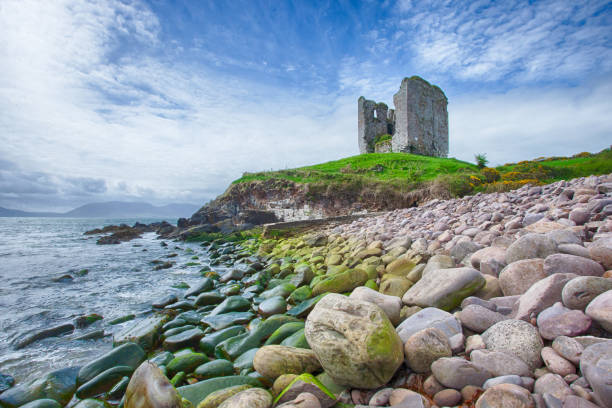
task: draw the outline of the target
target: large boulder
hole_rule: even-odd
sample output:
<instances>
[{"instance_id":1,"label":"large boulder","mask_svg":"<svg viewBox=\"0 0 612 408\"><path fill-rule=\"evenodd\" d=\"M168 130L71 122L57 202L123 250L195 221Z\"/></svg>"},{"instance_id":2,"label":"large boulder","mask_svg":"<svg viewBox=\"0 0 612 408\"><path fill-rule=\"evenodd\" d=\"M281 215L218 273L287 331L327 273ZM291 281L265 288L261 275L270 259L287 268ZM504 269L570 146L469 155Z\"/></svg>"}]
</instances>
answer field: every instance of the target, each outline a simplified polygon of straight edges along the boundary
<instances>
[{"instance_id":1,"label":"large boulder","mask_svg":"<svg viewBox=\"0 0 612 408\"><path fill-rule=\"evenodd\" d=\"M529 320L535 317L543 310L562 300L561 294L566 283L577 275L571 274L557 273L537 282L533 285L522 295L514 306L516 311L515 318L522 320Z\"/></svg>"},{"instance_id":2,"label":"large boulder","mask_svg":"<svg viewBox=\"0 0 612 408\"><path fill-rule=\"evenodd\" d=\"M556 273L573 273L580 276L602 276L605 271L601 265L593 260L578 256L567 254L554 254L547 257L544 261L544 272L548 275Z\"/></svg>"},{"instance_id":3,"label":"large boulder","mask_svg":"<svg viewBox=\"0 0 612 408\"><path fill-rule=\"evenodd\" d=\"M410 305L416 305L422 307L435 307L444 310L450 310L459 305L463 299L469 296L481 288L485 285L485 280L480 272L472 268L459 268L441 269L432 271L425 275L403 295L402 299L405 304Z\"/></svg>"},{"instance_id":4,"label":"large boulder","mask_svg":"<svg viewBox=\"0 0 612 408\"><path fill-rule=\"evenodd\" d=\"M18 385L3 392L0 396L0 406L8 408L15 408L26 404L35 400L44 399L52 399L64 406L70 401L76 389L77 379L78 367L71 367L53 371L43 376L27 382Z\"/></svg>"},{"instance_id":5,"label":"large boulder","mask_svg":"<svg viewBox=\"0 0 612 408\"><path fill-rule=\"evenodd\" d=\"M609 290L595 297L588 305L585 311L587 315L597 322L603 328L610 333L612 333L612 290Z\"/></svg>"},{"instance_id":6,"label":"large boulder","mask_svg":"<svg viewBox=\"0 0 612 408\"><path fill-rule=\"evenodd\" d=\"M396 296L386 295L364 286L362 286L354 289L349 298L366 301L377 305L384 311L391 322L394 326L400 323L400 311L403 305L401 300L402 299Z\"/></svg>"},{"instance_id":7,"label":"large boulder","mask_svg":"<svg viewBox=\"0 0 612 408\"><path fill-rule=\"evenodd\" d=\"M125 393L125 408L181 408L181 398L179 394L167 378L155 364L145 361L137 369L132 375Z\"/></svg>"},{"instance_id":8,"label":"large boulder","mask_svg":"<svg viewBox=\"0 0 612 408\"><path fill-rule=\"evenodd\" d=\"M582 373L587 380L593 390L595 398L602 407L612 407L612 339L608 341L597 343L585 348L580 361L580 369Z\"/></svg>"},{"instance_id":9,"label":"large boulder","mask_svg":"<svg viewBox=\"0 0 612 408\"><path fill-rule=\"evenodd\" d=\"M319 301L307 318L305 329L306 339L326 372L338 385L369 389L380 387L388 382L403 361L403 344L385 313L377 306L372 303L349 298L336 294L328 294Z\"/></svg>"},{"instance_id":10,"label":"large boulder","mask_svg":"<svg viewBox=\"0 0 612 408\"><path fill-rule=\"evenodd\" d=\"M510 264L519 260L537 258L545 258L549 255L553 254L557 252L557 246L553 240L541 234L533 233L529 233L519 238L508 247L506 254L506 263Z\"/></svg>"},{"instance_id":11,"label":"large boulder","mask_svg":"<svg viewBox=\"0 0 612 408\"><path fill-rule=\"evenodd\" d=\"M540 354L543 346L543 341L537 329L531 324L521 320L510 319L499 322L488 329L482 334L482 338L488 350L499 351L514 355L524 361L531 370L541 366L542 363Z\"/></svg>"},{"instance_id":12,"label":"large boulder","mask_svg":"<svg viewBox=\"0 0 612 408\"><path fill-rule=\"evenodd\" d=\"M284 374L294 374L311 373L319 370L321 366L315 354L312 350L278 345L267 345L259 349L256 353L253 362L254 367L257 372L267 378L274 379Z\"/></svg>"},{"instance_id":13,"label":"large boulder","mask_svg":"<svg viewBox=\"0 0 612 408\"><path fill-rule=\"evenodd\" d=\"M572 279L563 287L562 294L562 300L564 305L571 309L584 310L593 299L599 295L609 290L612 290L612 279L592 276L581 276Z\"/></svg>"},{"instance_id":14,"label":"large boulder","mask_svg":"<svg viewBox=\"0 0 612 408\"><path fill-rule=\"evenodd\" d=\"M544 261L541 259L538 258L534 259L525 259L514 262L506 266L499 274L499 283L504 296L521 295L527 291L532 285L548 276L544 271L543 267Z\"/></svg>"}]
</instances>

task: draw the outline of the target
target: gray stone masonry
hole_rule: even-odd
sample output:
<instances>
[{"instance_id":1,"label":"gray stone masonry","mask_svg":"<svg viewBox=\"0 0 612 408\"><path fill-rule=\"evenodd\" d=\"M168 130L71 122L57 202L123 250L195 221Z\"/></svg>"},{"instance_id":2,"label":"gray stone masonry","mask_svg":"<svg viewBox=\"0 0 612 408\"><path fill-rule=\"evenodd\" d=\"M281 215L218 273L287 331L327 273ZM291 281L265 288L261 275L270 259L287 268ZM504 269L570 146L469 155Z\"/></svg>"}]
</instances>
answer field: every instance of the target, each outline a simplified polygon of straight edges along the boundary
<instances>
[{"instance_id":1,"label":"gray stone masonry","mask_svg":"<svg viewBox=\"0 0 612 408\"><path fill-rule=\"evenodd\" d=\"M448 125L447 98L442 90L419 77L413 76L402 81L399 91L393 96L395 110L390 109L384 104L365 99L362 95L358 100L358 140L360 153L385 152L404 152L437 157L447 157L449 144ZM382 146L376 146L377 138L386 134L392 135L390 150L387 142Z\"/></svg>"}]
</instances>

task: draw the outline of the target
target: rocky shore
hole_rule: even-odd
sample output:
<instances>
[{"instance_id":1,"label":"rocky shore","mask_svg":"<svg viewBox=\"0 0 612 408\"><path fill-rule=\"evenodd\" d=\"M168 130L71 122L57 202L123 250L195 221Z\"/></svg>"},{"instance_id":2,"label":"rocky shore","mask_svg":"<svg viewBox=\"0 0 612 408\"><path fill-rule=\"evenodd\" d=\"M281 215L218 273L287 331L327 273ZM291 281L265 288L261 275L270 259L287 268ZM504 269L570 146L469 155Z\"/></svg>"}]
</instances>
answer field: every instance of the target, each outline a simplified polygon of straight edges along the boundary
<instances>
[{"instance_id":1,"label":"rocky shore","mask_svg":"<svg viewBox=\"0 0 612 408\"><path fill-rule=\"evenodd\" d=\"M29 382L13 385L8 377L0 376L0 406L10 408L104 407L110 405L128 408L155 407L239 408L420 407L472 406L481 407L612 407L612 174L558 182L544 186L527 186L511 192L471 196L453 200L433 200L420 207L392 211L304 235L274 239L253 239L236 244L219 240L202 244L211 260L198 284L187 289L181 298L172 295L152 301L152 313L115 336L113 350L82 367L66 367Z\"/></svg>"}]
</instances>

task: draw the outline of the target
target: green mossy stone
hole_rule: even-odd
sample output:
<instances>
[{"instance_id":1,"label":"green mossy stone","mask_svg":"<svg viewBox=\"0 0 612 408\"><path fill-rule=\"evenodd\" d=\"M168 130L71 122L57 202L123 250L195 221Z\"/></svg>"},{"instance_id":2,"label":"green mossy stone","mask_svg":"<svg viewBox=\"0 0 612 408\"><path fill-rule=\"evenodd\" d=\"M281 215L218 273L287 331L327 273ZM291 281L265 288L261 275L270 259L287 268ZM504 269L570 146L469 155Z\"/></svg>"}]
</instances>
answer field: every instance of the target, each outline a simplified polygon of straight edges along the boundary
<instances>
[{"instance_id":1,"label":"green mossy stone","mask_svg":"<svg viewBox=\"0 0 612 408\"><path fill-rule=\"evenodd\" d=\"M286 312L287 308L287 303L284 297L279 296L275 296L265 300L259 304L258 309L259 314L265 317Z\"/></svg>"},{"instance_id":2,"label":"green mossy stone","mask_svg":"<svg viewBox=\"0 0 612 408\"><path fill-rule=\"evenodd\" d=\"M171 376L183 370L186 373L191 373L199 366L207 362L208 358L204 354L200 353L191 353L182 356L176 357L167 365L167 373Z\"/></svg>"},{"instance_id":3,"label":"green mossy stone","mask_svg":"<svg viewBox=\"0 0 612 408\"><path fill-rule=\"evenodd\" d=\"M163 332L162 336L163 338L167 338L183 332L194 328L197 327L191 324L186 324L188 325L173 328Z\"/></svg>"},{"instance_id":4,"label":"green mossy stone","mask_svg":"<svg viewBox=\"0 0 612 408\"><path fill-rule=\"evenodd\" d=\"M226 296L233 296L237 295L240 291L241 287L240 284L230 284L222 287L219 290L220 293Z\"/></svg>"},{"instance_id":5,"label":"green mossy stone","mask_svg":"<svg viewBox=\"0 0 612 408\"><path fill-rule=\"evenodd\" d=\"M143 349L138 345L134 343L125 343L120 346L115 348L107 353L85 365L78 371L77 384L80 385L86 383L101 373L113 367L120 366L126 366L131 367L133 371L145 360L146 355Z\"/></svg>"},{"instance_id":6,"label":"green mossy stone","mask_svg":"<svg viewBox=\"0 0 612 408\"><path fill-rule=\"evenodd\" d=\"M379 289L378 285L377 285L375 280L370 279L363 285L374 290L378 291Z\"/></svg>"},{"instance_id":7,"label":"green mossy stone","mask_svg":"<svg viewBox=\"0 0 612 408\"><path fill-rule=\"evenodd\" d=\"M194 302L196 306L202 306L217 305L222 302L226 297L220 293L216 291L209 291L199 294Z\"/></svg>"},{"instance_id":8,"label":"green mossy stone","mask_svg":"<svg viewBox=\"0 0 612 408\"><path fill-rule=\"evenodd\" d=\"M268 299L273 297L280 296L284 298L288 297L296 288L292 283L285 282L278 285L271 289L265 291L260 294L260 298Z\"/></svg>"},{"instance_id":9,"label":"green mossy stone","mask_svg":"<svg viewBox=\"0 0 612 408\"><path fill-rule=\"evenodd\" d=\"M185 381L186 377L186 373L184 371L180 371L174 375L170 381L171 384L175 387L181 386Z\"/></svg>"},{"instance_id":10,"label":"green mossy stone","mask_svg":"<svg viewBox=\"0 0 612 408\"><path fill-rule=\"evenodd\" d=\"M111 406L103 402L95 399L86 399L81 401L79 401L75 406L74 404L73 408L106 408Z\"/></svg>"},{"instance_id":11,"label":"green mossy stone","mask_svg":"<svg viewBox=\"0 0 612 408\"><path fill-rule=\"evenodd\" d=\"M328 390L333 394L337 396L341 394L346 388L335 383L327 373L324 372L316 376L317 380L319 380L326 388Z\"/></svg>"},{"instance_id":12,"label":"green mossy stone","mask_svg":"<svg viewBox=\"0 0 612 408\"><path fill-rule=\"evenodd\" d=\"M236 358L234 362L234 370L241 373L245 372L245 370L249 372L253 370L253 360L257 351L260 349L258 348L253 348L248 350Z\"/></svg>"},{"instance_id":13,"label":"green mossy stone","mask_svg":"<svg viewBox=\"0 0 612 408\"><path fill-rule=\"evenodd\" d=\"M328 276L315 285L312 291L313 297L326 292L339 293L348 292L359 286L363 286L368 279L368 275L365 271L358 269L354 269L343 272L334 275Z\"/></svg>"},{"instance_id":14,"label":"green mossy stone","mask_svg":"<svg viewBox=\"0 0 612 408\"><path fill-rule=\"evenodd\" d=\"M307 341L305 336L304 329L302 329L297 331L283 340L280 344L286 346L307 349L311 349Z\"/></svg>"},{"instance_id":15,"label":"green mossy stone","mask_svg":"<svg viewBox=\"0 0 612 408\"><path fill-rule=\"evenodd\" d=\"M301 286L295 290L291 293L288 299L289 302L293 304L297 304L311 297L312 295L312 289L308 286Z\"/></svg>"},{"instance_id":16,"label":"green mossy stone","mask_svg":"<svg viewBox=\"0 0 612 408\"><path fill-rule=\"evenodd\" d=\"M104 371L95 377L82 385L78 388L75 395L81 399L92 397L110 391L124 376L130 376L134 370L134 368L127 366L117 366Z\"/></svg>"},{"instance_id":17,"label":"green mossy stone","mask_svg":"<svg viewBox=\"0 0 612 408\"><path fill-rule=\"evenodd\" d=\"M292 335L299 330L303 330L305 326L305 322L291 322L284 324L275 331L272 334L266 341L264 344L265 345L279 344L288 337Z\"/></svg>"},{"instance_id":18,"label":"green mossy stone","mask_svg":"<svg viewBox=\"0 0 612 408\"><path fill-rule=\"evenodd\" d=\"M77 386L77 374L79 371L79 367L72 367L53 371L43 376L27 382L19 384L5 391L0 394L0 406L10 408L15 408L26 404L35 400L44 399L52 399L58 402L64 407L71 399Z\"/></svg>"},{"instance_id":19,"label":"green mossy stone","mask_svg":"<svg viewBox=\"0 0 612 408\"><path fill-rule=\"evenodd\" d=\"M240 296L229 296L209 313L209 316L214 316L227 313L234 312L241 312L248 311L251 307L251 302L244 298Z\"/></svg>"},{"instance_id":20,"label":"green mossy stone","mask_svg":"<svg viewBox=\"0 0 612 408\"><path fill-rule=\"evenodd\" d=\"M62 408L62 405L61 405L56 401L52 399L39 399L28 403L24 405L22 405L22 407L29 408Z\"/></svg>"},{"instance_id":21,"label":"green mossy stone","mask_svg":"<svg viewBox=\"0 0 612 408\"><path fill-rule=\"evenodd\" d=\"M200 350L202 350L205 354L209 355L213 354L216 346L223 341L243 333L247 330L242 326L236 325L238 326L233 326L208 335L201 339L199 343Z\"/></svg>"},{"instance_id":22,"label":"green mossy stone","mask_svg":"<svg viewBox=\"0 0 612 408\"><path fill-rule=\"evenodd\" d=\"M254 387L261 387L261 383L256 379L244 376L229 376L227 377L220 377L202 381L195 384L179 387L177 390L181 396L193 404L194 407L197 407L199 403L209 395L216 391L225 389L232 386L249 384Z\"/></svg>"},{"instance_id":23,"label":"green mossy stone","mask_svg":"<svg viewBox=\"0 0 612 408\"><path fill-rule=\"evenodd\" d=\"M195 376L202 379L206 379L225 376L230 376L234 374L234 365L229 361L222 359L211 361L203 364L197 367L194 372Z\"/></svg>"},{"instance_id":24,"label":"green mossy stone","mask_svg":"<svg viewBox=\"0 0 612 408\"><path fill-rule=\"evenodd\" d=\"M109 323L111 325L115 325L123 323L134 319L136 315L132 314L128 314L128 315L123 316L110 320Z\"/></svg>"},{"instance_id":25,"label":"green mossy stone","mask_svg":"<svg viewBox=\"0 0 612 408\"><path fill-rule=\"evenodd\" d=\"M130 380L130 376L125 376L118 382L114 385L108 393L108 399L113 400L118 400L122 398L125 393L126 390Z\"/></svg>"},{"instance_id":26,"label":"green mossy stone","mask_svg":"<svg viewBox=\"0 0 612 408\"><path fill-rule=\"evenodd\" d=\"M207 316L202 319L201 322L206 325L211 327L215 330L220 330L239 324L245 324L249 322L255 315L251 312L232 312L230 313L226 313L214 316Z\"/></svg>"},{"instance_id":27,"label":"green mossy stone","mask_svg":"<svg viewBox=\"0 0 612 408\"><path fill-rule=\"evenodd\" d=\"M278 404L281 401L286 402L284 397L287 393L291 392L292 387L298 383L301 382L312 385L318 389L324 395L328 397L332 400L336 399L335 395L329 390L315 377L311 374L308 373L304 373L295 378L274 400L274 405ZM291 397L291 399L295 398L297 395Z\"/></svg>"},{"instance_id":28,"label":"green mossy stone","mask_svg":"<svg viewBox=\"0 0 612 408\"><path fill-rule=\"evenodd\" d=\"M309 312L313 309L317 302L324 297L328 293L324 293L320 295L302 302L288 311L286 314L288 315L302 318L307 316Z\"/></svg>"},{"instance_id":29,"label":"green mossy stone","mask_svg":"<svg viewBox=\"0 0 612 408\"><path fill-rule=\"evenodd\" d=\"M242 385L238 385L222 389L214 392L210 394L202 401L197 405L197 408L216 408L223 402L232 396L238 393L247 389L252 388L252 386L248 384L244 384Z\"/></svg>"}]
</instances>

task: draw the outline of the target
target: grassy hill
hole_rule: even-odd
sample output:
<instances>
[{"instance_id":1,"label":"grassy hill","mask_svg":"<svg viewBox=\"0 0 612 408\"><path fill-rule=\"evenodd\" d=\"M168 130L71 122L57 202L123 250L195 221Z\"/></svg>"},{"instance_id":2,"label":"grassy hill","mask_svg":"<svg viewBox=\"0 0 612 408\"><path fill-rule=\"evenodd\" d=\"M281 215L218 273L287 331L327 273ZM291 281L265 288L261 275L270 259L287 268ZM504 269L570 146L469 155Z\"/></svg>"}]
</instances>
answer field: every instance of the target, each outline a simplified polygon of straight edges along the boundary
<instances>
[{"instance_id":1,"label":"grassy hill","mask_svg":"<svg viewBox=\"0 0 612 408\"><path fill-rule=\"evenodd\" d=\"M477 192L507 191L528 184L543 184L560 180L592 175L612 173L612 150L606 149L595 154L585 152L569 157L542 158L490 168L479 169L476 165L451 158L447 159L422 156L405 153L380 153L364 154L316 165L292 169L266 172L246 173L232 184L248 183L258 180L285 180L300 184L308 184L313 192L328 189L332 186L343 186L343 190L350 188L392 188L407 192L427 185L440 191L447 190L450 196L460 196Z\"/></svg>"}]
</instances>

